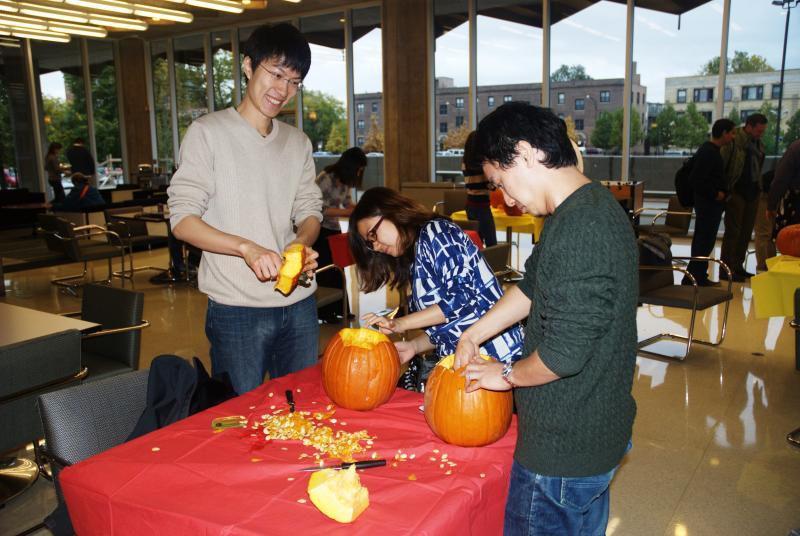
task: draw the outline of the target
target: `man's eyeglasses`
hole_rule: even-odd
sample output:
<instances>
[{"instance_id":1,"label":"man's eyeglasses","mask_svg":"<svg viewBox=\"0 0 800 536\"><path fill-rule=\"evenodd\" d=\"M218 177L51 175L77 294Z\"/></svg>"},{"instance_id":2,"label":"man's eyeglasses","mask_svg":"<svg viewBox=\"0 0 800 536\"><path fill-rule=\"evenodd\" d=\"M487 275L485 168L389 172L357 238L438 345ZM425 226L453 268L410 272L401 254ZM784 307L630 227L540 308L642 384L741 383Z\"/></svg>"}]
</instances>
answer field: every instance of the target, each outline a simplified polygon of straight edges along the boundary
<instances>
[{"instance_id":1,"label":"man's eyeglasses","mask_svg":"<svg viewBox=\"0 0 800 536\"><path fill-rule=\"evenodd\" d=\"M487 190L492 191L492 192L501 189L502 187L501 185L493 183L493 182L487 180L487 187L486 185Z\"/></svg>"},{"instance_id":2,"label":"man's eyeglasses","mask_svg":"<svg viewBox=\"0 0 800 536\"><path fill-rule=\"evenodd\" d=\"M287 87L295 90L299 90L303 88L303 83L301 79L291 79L280 73L274 72L269 69L262 63L258 65L265 71L265 72L269 74L274 82L279 83L286 82Z\"/></svg>"},{"instance_id":3,"label":"man's eyeglasses","mask_svg":"<svg viewBox=\"0 0 800 536\"><path fill-rule=\"evenodd\" d=\"M377 241L377 231L382 222L385 217L381 216L374 226L367 231L365 241L368 249L375 251L374 243Z\"/></svg>"}]
</instances>

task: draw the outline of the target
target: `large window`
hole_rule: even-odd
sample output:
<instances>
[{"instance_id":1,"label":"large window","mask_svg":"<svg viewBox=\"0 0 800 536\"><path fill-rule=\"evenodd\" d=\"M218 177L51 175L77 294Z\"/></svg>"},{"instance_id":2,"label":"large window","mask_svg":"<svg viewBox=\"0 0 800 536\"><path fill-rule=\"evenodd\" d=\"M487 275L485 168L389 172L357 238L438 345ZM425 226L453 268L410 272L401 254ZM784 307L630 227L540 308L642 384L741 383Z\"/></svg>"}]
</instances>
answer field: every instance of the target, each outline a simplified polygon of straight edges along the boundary
<instances>
[{"instance_id":1,"label":"large window","mask_svg":"<svg viewBox=\"0 0 800 536\"><path fill-rule=\"evenodd\" d=\"M762 84L757 86L746 86L742 87L741 96L743 100L763 100L763 88Z\"/></svg>"},{"instance_id":2,"label":"large window","mask_svg":"<svg viewBox=\"0 0 800 536\"><path fill-rule=\"evenodd\" d=\"M21 76L20 70L21 60L21 47L5 46L0 49L0 188L20 186L17 181L16 146L15 139L18 133L14 128L14 106L9 89L14 83L13 77Z\"/></svg>"},{"instance_id":3,"label":"large window","mask_svg":"<svg viewBox=\"0 0 800 536\"><path fill-rule=\"evenodd\" d=\"M715 99L713 99L714 92L713 88L695 88L693 91L693 102L711 102Z\"/></svg>"},{"instance_id":4,"label":"large window","mask_svg":"<svg viewBox=\"0 0 800 536\"><path fill-rule=\"evenodd\" d=\"M123 180L122 167L122 151L120 137L120 127L118 115L117 86L113 47L112 42L87 40L91 93L98 168L98 177L100 184L114 184Z\"/></svg>"},{"instance_id":5,"label":"large window","mask_svg":"<svg viewBox=\"0 0 800 536\"><path fill-rule=\"evenodd\" d=\"M303 98L303 129L310 139L315 151L325 151L339 153L347 148L347 122L345 110L346 96L345 48L344 15L338 12L323 15L301 18L300 29L310 43L312 58L311 68L304 81Z\"/></svg>"},{"instance_id":6,"label":"large window","mask_svg":"<svg viewBox=\"0 0 800 536\"><path fill-rule=\"evenodd\" d=\"M233 56L231 42L231 31L213 32L211 38L212 68L212 77L214 106L215 110L221 110L233 105L234 82L233 75Z\"/></svg>"},{"instance_id":7,"label":"large window","mask_svg":"<svg viewBox=\"0 0 800 536\"><path fill-rule=\"evenodd\" d=\"M203 35L194 35L174 39L174 59L179 139L182 140L189 125L195 120L208 112L208 108L206 88L206 66L203 42Z\"/></svg>"},{"instance_id":8,"label":"large window","mask_svg":"<svg viewBox=\"0 0 800 536\"><path fill-rule=\"evenodd\" d=\"M455 128L456 118L465 115L467 111L456 107L456 98L464 99L468 96L469 80L469 52L468 7L467 0L434 0L435 62L435 102L438 108L444 105L450 112L446 116L440 115L438 133L434 140L436 149L439 150L462 147L467 132L458 133Z\"/></svg>"},{"instance_id":9,"label":"large window","mask_svg":"<svg viewBox=\"0 0 800 536\"><path fill-rule=\"evenodd\" d=\"M173 133L171 116L172 104L169 81L169 68L166 41L155 41L150 44L155 126L156 137L157 159L158 166L169 172L173 169L174 163Z\"/></svg>"},{"instance_id":10,"label":"large window","mask_svg":"<svg viewBox=\"0 0 800 536\"><path fill-rule=\"evenodd\" d=\"M368 153L380 153L384 152L383 123L381 102L382 96L382 45L381 12L380 6L352 10L353 68L353 82L355 95L364 94L372 95L369 114L365 113L361 115L357 114L357 118L364 118L367 122L367 136L360 136L363 141L355 143L360 146ZM378 173L374 171L369 173Z\"/></svg>"}]
</instances>

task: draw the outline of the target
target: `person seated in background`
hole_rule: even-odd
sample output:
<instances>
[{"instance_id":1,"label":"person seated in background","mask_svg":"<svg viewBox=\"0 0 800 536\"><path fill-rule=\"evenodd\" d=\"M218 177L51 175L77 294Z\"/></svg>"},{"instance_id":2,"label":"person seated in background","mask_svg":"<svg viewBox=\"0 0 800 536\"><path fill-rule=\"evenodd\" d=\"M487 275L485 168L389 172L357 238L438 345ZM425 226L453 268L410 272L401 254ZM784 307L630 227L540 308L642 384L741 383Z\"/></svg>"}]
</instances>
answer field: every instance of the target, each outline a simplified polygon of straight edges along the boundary
<instances>
[{"instance_id":1,"label":"person seated in background","mask_svg":"<svg viewBox=\"0 0 800 536\"><path fill-rule=\"evenodd\" d=\"M322 194L323 204L323 218L319 235L312 248L320 254L317 261L321 268L334 262L327 237L342 233L338 218L350 216L354 206L351 194L351 188L360 188L364 171L368 163L366 155L360 147L353 147L343 152L336 162L326 167L316 178L316 182ZM316 277L319 285L327 287L345 289L345 284L340 273L334 270L319 273ZM342 305L340 301L320 308L318 312L319 318L327 322L338 322L337 312L342 312Z\"/></svg>"},{"instance_id":2,"label":"person seated in background","mask_svg":"<svg viewBox=\"0 0 800 536\"><path fill-rule=\"evenodd\" d=\"M104 206L105 202L97 188L89 184L88 179L83 173L73 173L71 177L73 187L70 192L61 203L53 203L54 209L66 212L78 212L88 208Z\"/></svg>"},{"instance_id":3,"label":"person seated in background","mask_svg":"<svg viewBox=\"0 0 800 536\"><path fill-rule=\"evenodd\" d=\"M348 233L350 246L356 264L362 292L373 292L388 284L390 288L405 288L411 286L411 314L394 319L370 313L362 317L362 325L374 325L384 333L403 333L415 329L424 329L423 334L411 340L394 342L402 364L416 356L435 349L438 356L443 357L453 353L461 333L485 314L502 296L502 290L490 267L472 240L453 222L430 211L415 201L388 188L376 187L365 192L350 217ZM518 323L514 323L482 343L481 352L499 361L510 362L519 358L522 347L522 331Z\"/></svg>"},{"instance_id":4,"label":"person seated in background","mask_svg":"<svg viewBox=\"0 0 800 536\"><path fill-rule=\"evenodd\" d=\"M90 151L86 148L84 140L79 137L74 140L71 146L66 149L66 158L70 164L72 173L81 173L92 186L96 186L96 163Z\"/></svg>"},{"instance_id":5,"label":"person seated in background","mask_svg":"<svg viewBox=\"0 0 800 536\"><path fill-rule=\"evenodd\" d=\"M474 162L474 146L477 132L473 131L469 134L465 143L462 167L467 195L466 204L466 213L469 220L478 221L478 232L486 247L497 245L495 224L490 205L490 193L487 180L483 173L481 162Z\"/></svg>"}]
</instances>

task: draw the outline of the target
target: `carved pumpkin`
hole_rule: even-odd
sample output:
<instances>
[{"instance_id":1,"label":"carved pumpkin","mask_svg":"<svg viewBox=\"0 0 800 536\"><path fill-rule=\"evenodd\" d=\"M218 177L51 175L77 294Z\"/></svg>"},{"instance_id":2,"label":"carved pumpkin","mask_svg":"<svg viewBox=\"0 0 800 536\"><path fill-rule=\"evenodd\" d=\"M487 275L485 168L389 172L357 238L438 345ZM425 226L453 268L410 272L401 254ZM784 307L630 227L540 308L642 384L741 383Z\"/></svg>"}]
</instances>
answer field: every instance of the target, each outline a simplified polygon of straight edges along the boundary
<instances>
[{"instance_id":1,"label":"carved pumpkin","mask_svg":"<svg viewBox=\"0 0 800 536\"><path fill-rule=\"evenodd\" d=\"M275 290L280 292L287 297L296 287L305 262L305 247L300 244L291 244L283 251L284 262L281 267L277 281L275 285Z\"/></svg>"},{"instance_id":2,"label":"carved pumpkin","mask_svg":"<svg viewBox=\"0 0 800 536\"><path fill-rule=\"evenodd\" d=\"M308 486L308 494L313 504L325 515L341 523L351 523L366 509L369 504L368 490L362 486L354 465L345 470L325 469L314 472L310 478Z\"/></svg>"},{"instance_id":3,"label":"carved pumpkin","mask_svg":"<svg viewBox=\"0 0 800 536\"><path fill-rule=\"evenodd\" d=\"M440 360L431 373L426 384L424 402L425 416L430 428L439 438L448 443L466 447L475 447L490 444L504 436L510 425L512 415L513 397L511 391L492 391L483 389L470 393L465 393L465 378L460 371L453 370L454 356L450 355ZM482 359L491 360L491 357L481 355Z\"/></svg>"},{"instance_id":4,"label":"carved pumpkin","mask_svg":"<svg viewBox=\"0 0 800 536\"><path fill-rule=\"evenodd\" d=\"M363 328L347 328L339 331L329 342L324 352L321 365L324 390L337 406L361 411L374 409L388 400L395 390L399 374L399 358L396 348L387 336L375 330Z\"/></svg>"},{"instance_id":5,"label":"carved pumpkin","mask_svg":"<svg viewBox=\"0 0 800 536\"><path fill-rule=\"evenodd\" d=\"M800 224L793 224L785 227L779 231L776 241L776 246L781 254L797 257L800 257Z\"/></svg>"}]
</instances>

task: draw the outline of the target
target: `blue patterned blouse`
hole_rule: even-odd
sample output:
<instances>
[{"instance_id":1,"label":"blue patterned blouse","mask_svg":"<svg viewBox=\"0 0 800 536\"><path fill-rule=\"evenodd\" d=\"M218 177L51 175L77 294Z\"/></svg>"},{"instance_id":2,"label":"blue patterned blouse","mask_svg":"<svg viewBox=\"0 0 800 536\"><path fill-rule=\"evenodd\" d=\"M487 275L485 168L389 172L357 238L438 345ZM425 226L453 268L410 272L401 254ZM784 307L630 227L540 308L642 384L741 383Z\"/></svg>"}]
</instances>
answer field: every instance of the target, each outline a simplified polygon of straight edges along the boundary
<instances>
[{"instance_id":1,"label":"blue patterned blouse","mask_svg":"<svg viewBox=\"0 0 800 536\"><path fill-rule=\"evenodd\" d=\"M413 269L411 308L416 312L438 303L446 319L444 323L424 329L440 357L453 354L462 332L484 315L502 297L502 290L491 269L471 239L455 223L442 219L435 219L426 224L421 230L416 246L416 253ZM482 345L482 352L501 361L518 360L521 356L523 337L520 325L515 325Z\"/></svg>"}]
</instances>

